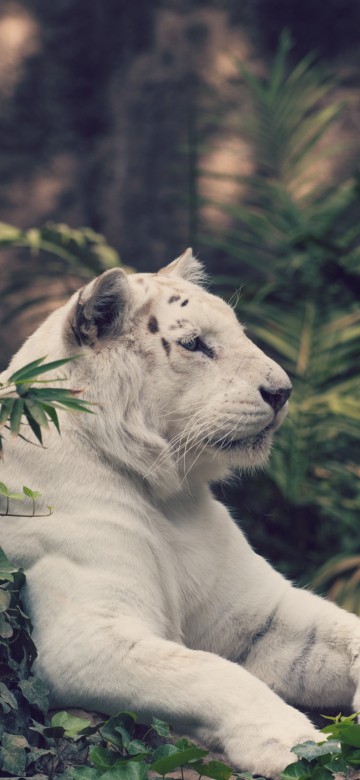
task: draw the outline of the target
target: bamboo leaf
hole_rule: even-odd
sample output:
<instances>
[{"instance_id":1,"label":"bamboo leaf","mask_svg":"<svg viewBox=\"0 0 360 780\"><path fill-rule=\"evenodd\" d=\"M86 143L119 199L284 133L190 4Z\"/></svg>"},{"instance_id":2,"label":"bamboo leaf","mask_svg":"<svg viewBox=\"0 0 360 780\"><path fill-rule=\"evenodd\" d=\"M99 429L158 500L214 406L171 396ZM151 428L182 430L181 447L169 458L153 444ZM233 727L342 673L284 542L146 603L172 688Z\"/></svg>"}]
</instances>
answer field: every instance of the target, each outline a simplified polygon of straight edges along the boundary
<instances>
[{"instance_id":1,"label":"bamboo leaf","mask_svg":"<svg viewBox=\"0 0 360 780\"><path fill-rule=\"evenodd\" d=\"M42 445L42 439L42 434L40 425L35 420L27 407L25 403L24 410L25 416L28 423L35 436Z\"/></svg>"},{"instance_id":2,"label":"bamboo leaf","mask_svg":"<svg viewBox=\"0 0 360 780\"><path fill-rule=\"evenodd\" d=\"M14 403L11 410L10 419L10 429L12 434L16 437L18 434L20 429L21 419L23 413L24 407L24 402L20 399L15 399Z\"/></svg>"},{"instance_id":3,"label":"bamboo leaf","mask_svg":"<svg viewBox=\"0 0 360 780\"><path fill-rule=\"evenodd\" d=\"M33 400L27 399L25 403L25 406L29 414L38 425L47 429L49 426L47 418L45 413L41 405Z\"/></svg>"},{"instance_id":4,"label":"bamboo leaf","mask_svg":"<svg viewBox=\"0 0 360 780\"><path fill-rule=\"evenodd\" d=\"M36 365L30 364L17 371L11 376L9 381L18 384L23 383L27 383L34 379L38 376L49 371L51 371L72 361L80 357L80 355L76 355L54 361L41 365L39 364L46 358L42 358L33 362L38 364Z\"/></svg>"}]
</instances>

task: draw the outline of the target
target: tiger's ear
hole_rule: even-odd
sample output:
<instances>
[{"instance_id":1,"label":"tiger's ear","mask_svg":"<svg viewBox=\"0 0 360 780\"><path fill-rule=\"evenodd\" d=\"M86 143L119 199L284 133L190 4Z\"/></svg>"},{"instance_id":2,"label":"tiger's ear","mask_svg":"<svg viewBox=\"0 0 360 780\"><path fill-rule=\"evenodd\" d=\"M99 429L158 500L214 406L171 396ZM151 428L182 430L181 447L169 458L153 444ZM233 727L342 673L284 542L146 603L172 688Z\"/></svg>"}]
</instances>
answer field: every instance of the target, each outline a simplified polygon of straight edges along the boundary
<instances>
[{"instance_id":1,"label":"tiger's ear","mask_svg":"<svg viewBox=\"0 0 360 780\"><path fill-rule=\"evenodd\" d=\"M71 329L78 344L94 345L96 341L119 334L122 329L125 314L130 298L130 286L125 272L118 267L105 272L81 290L78 297L76 306L72 313L71 322Z\"/></svg>"},{"instance_id":2,"label":"tiger's ear","mask_svg":"<svg viewBox=\"0 0 360 780\"><path fill-rule=\"evenodd\" d=\"M187 281L197 284L201 284L204 280L206 276L201 262L193 256L192 249L188 248L184 253L169 264L158 271L158 274L171 277L179 277Z\"/></svg>"}]
</instances>

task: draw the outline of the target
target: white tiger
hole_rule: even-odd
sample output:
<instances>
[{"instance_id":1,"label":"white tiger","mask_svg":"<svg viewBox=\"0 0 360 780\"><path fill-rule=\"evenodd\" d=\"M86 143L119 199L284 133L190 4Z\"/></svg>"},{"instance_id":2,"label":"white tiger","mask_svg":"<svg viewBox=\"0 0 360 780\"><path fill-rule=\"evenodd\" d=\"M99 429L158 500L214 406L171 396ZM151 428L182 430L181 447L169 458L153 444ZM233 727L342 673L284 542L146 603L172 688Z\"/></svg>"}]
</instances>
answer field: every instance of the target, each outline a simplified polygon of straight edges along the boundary
<instances>
[{"instance_id":1,"label":"white tiger","mask_svg":"<svg viewBox=\"0 0 360 780\"><path fill-rule=\"evenodd\" d=\"M62 415L60 437L54 429L45 436L46 449L36 449L25 442L6 440L3 479L14 490L25 484L40 490L56 511L49 517L1 517L1 543L10 558L25 568L27 575L27 604L35 627L34 637L39 653L35 671L50 685L52 706L76 706L111 714L124 709L136 710L144 721L155 715L211 747L224 751L234 766L273 778L295 757L289 748L302 740L322 738L307 718L291 705L341 708L352 704L360 710L360 620L324 600L294 587L251 549L225 508L213 498L208 482L222 479L233 467L250 468L263 464L268 456L273 433L285 418L291 386L286 373L249 341L228 304L198 286L201 267L189 251L158 273L126 275L120 268L108 271L75 294L67 304L53 313L19 350L5 375L44 354L51 360L79 353L83 356L59 371L86 399L96 403L95 414Z\"/></svg>"}]
</instances>

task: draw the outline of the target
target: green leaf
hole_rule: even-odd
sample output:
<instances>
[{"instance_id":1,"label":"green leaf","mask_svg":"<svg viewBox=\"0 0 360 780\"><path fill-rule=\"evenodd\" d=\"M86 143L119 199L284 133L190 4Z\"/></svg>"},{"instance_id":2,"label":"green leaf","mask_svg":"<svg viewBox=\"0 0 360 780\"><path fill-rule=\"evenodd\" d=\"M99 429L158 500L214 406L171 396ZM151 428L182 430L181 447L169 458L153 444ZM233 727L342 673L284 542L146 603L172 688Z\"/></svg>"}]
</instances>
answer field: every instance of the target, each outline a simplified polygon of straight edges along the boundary
<instances>
[{"instance_id":1,"label":"green leaf","mask_svg":"<svg viewBox=\"0 0 360 780\"><path fill-rule=\"evenodd\" d=\"M11 499L16 500L24 500L24 496L22 494L14 493L9 493L8 497Z\"/></svg>"},{"instance_id":2,"label":"green leaf","mask_svg":"<svg viewBox=\"0 0 360 780\"><path fill-rule=\"evenodd\" d=\"M0 705L3 704L8 705L11 709L18 710L18 706L17 701L14 695L3 682L0 681Z\"/></svg>"},{"instance_id":3,"label":"green leaf","mask_svg":"<svg viewBox=\"0 0 360 780\"><path fill-rule=\"evenodd\" d=\"M19 398L14 401L10 416L10 429L12 434L16 437L20 430L21 418L23 414L24 407L24 403L22 399Z\"/></svg>"},{"instance_id":4,"label":"green leaf","mask_svg":"<svg viewBox=\"0 0 360 780\"><path fill-rule=\"evenodd\" d=\"M102 775L102 780L145 780L148 776L148 764L131 761L129 762L117 763Z\"/></svg>"},{"instance_id":5,"label":"green leaf","mask_svg":"<svg viewBox=\"0 0 360 780\"><path fill-rule=\"evenodd\" d=\"M49 701L48 700L48 689L44 682L39 677L30 677L29 679L20 681L19 686L24 696L29 703L41 712L46 713L48 710Z\"/></svg>"},{"instance_id":6,"label":"green leaf","mask_svg":"<svg viewBox=\"0 0 360 780\"><path fill-rule=\"evenodd\" d=\"M175 745L178 750L184 750L191 747L196 747L196 745L192 742L186 738L182 738L178 740L177 740L175 744Z\"/></svg>"},{"instance_id":7,"label":"green leaf","mask_svg":"<svg viewBox=\"0 0 360 780\"><path fill-rule=\"evenodd\" d=\"M0 637L4 639L8 639L12 637L14 632L12 627L6 618L4 613L0 613Z\"/></svg>"},{"instance_id":8,"label":"green leaf","mask_svg":"<svg viewBox=\"0 0 360 780\"><path fill-rule=\"evenodd\" d=\"M12 408L16 398L9 398L2 401L0 400L0 427L6 424L11 414Z\"/></svg>"},{"instance_id":9,"label":"green leaf","mask_svg":"<svg viewBox=\"0 0 360 780\"><path fill-rule=\"evenodd\" d=\"M26 496L34 500L40 497L41 497L42 494L38 491L34 491L28 487L24 485L23 488L23 492L25 495Z\"/></svg>"},{"instance_id":10,"label":"green leaf","mask_svg":"<svg viewBox=\"0 0 360 780\"><path fill-rule=\"evenodd\" d=\"M27 766L38 761L45 756L49 757L50 756L55 756L58 754L54 748L44 748L44 749L32 747L31 751L27 755ZM36 779L37 775L32 777Z\"/></svg>"},{"instance_id":11,"label":"green leaf","mask_svg":"<svg viewBox=\"0 0 360 780\"><path fill-rule=\"evenodd\" d=\"M202 776L213 778L213 780L229 780L230 776L234 774L233 768L220 761L216 760L212 760L207 763L199 762L195 762L191 763L191 769L196 771Z\"/></svg>"},{"instance_id":12,"label":"green leaf","mask_svg":"<svg viewBox=\"0 0 360 780\"><path fill-rule=\"evenodd\" d=\"M341 748L337 741L327 741L321 744L318 744L312 741L305 741L305 742L295 746L290 750L293 752L300 758L310 761L326 755L335 754L341 754Z\"/></svg>"},{"instance_id":13,"label":"green leaf","mask_svg":"<svg viewBox=\"0 0 360 780\"><path fill-rule=\"evenodd\" d=\"M324 765L330 771L334 774L340 773L341 774L346 774L347 772L348 766L343 756L341 755L336 755L331 758L331 760L326 762Z\"/></svg>"},{"instance_id":14,"label":"green leaf","mask_svg":"<svg viewBox=\"0 0 360 780\"><path fill-rule=\"evenodd\" d=\"M42 445L42 434L40 425L36 422L32 415L25 404L24 410L25 416L27 420L29 425L35 436Z\"/></svg>"},{"instance_id":15,"label":"green leaf","mask_svg":"<svg viewBox=\"0 0 360 780\"><path fill-rule=\"evenodd\" d=\"M11 595L9 591L0 588L0 613L6 611L8 608L10 604L11 599Z\"/></svg>"},{"instance_id":16,"label":"green leaf","mask_svg":"<svg viewBox=\"0 0 360 780\"><path fill-rule=\"evenodd\" d=\"M89 756L95 768L102 772L106 771L108 769L112 766L117 762L122 755L112 750L92 745L89 751Z\"/></svg>"},{"instance_id":17,"label":"green leaf","mask_svg":"<svg viewBox=\"0 0 360 780\"><path fill-rule=\"evenodd\" d=\"M44 410L48 415L51 420L55 426L59 434L60 434L60 430L58 416L55 408L48 404L42 403L42 406Z\"/></svg>"},{"instance_id":18,"label":"green leaf","mask_svg":"<svg viewBox=\"0 0 360 780\"><path fill-rule=\"evenodd\" d=\"M30 746L24 736L7 733L4 733L1 738L2 742L2 747L0 747L0 765L3 771L8 772L13 775L23 775L26 767L26 755L25 748Z\"/></svg>"},{"instance_id":19,"label":"green leaf","mask_svg":"<svg viewBox=\"0 0 360 780\"><path fill-rule=\"evenodd\" d=\"M346 761L352 766L360 766L360 750L354 750L346 755Z\"/></svg>"},{"instance_id":20,"label":"green leaf","mask_svg":"<svg viewBox=\"0 0 360 780\"><path fill-rule=\"evenodd\" d=\"M167 757L174 754L178 754L180 752L178 747L173 744L167 744L160 745L160 746L154 750L152 758L153 761L156 761L162 758Z\"/></svg>"},{"instance_id":21,"label":"green leaf","mask_svg":"<svg viewBox=\"0 0 360 780\"><path fill-rule=\"evenodd\" d=\"M153 762L150 767L152 771L158 772L160 775L164 775L169 772L179 767L186 765L192 760L201 758L208 754L208 751L194 746L183 751L178 751L175 753L159 759Z\"/></svg>"},{"instance_id":22,"label":"green leaf","mask_svg":"<svg viewBox=\"0 0 360 780\"><path fill-rule=\"evenodd\" d=\"M80 767L69 767L67 771L73 780L97 780L102 776L100 772L96 769L88 766L82 766Z\"/></svg>"},{"instance_id":23,"label":"green leaf","mask_svg":"<svg viewBox=\"0 0 360 780\"><path fill-rule=\"evenodd\" d=\"M170 735L170 728L168 724L159 719L155 717L152 719L151 728L160 736L165 737L169 737Z\"/></svg>"},{"instance_id":24,"label":"green leaf","mask_svg":"<svg viewBox=\"0 0 360 780\"><path fill-rule=\"evenodd\" d=\"M48 420L44 411L41 404L36 401L30 399L26 399L25 405L29 413L38 425L47 429L49 426Z\"/></svg>"},{"instance_id":25,"label":"green leaf","mask_svg":"<svg viewBox=\"0 0 360 780\"><path fill-rule=\"evenodd\" d=\"M123 746L126 750L131 740L131 736L130 734L123 726L114 726L116 733L120 734L122 740Z\"/></svg>"},{"instance_id":26,"label":"green leaf","mask_svg":"<svg viewBox=\"0 0 360 780\"><path fill-rule=\"evenodd\" d=\"M310 765L304 759L299 761L288 765L280 775L281 780L306 780L311 776Z\"/></svg>"},{"instance_id":27,"label":"green leaf","mask_svg":"<svg viewBox=\"0 0 360 780\"><path fill-rule=\"evenodd\" d=\"M17 378L18 379L22 379L23 378L23 374L30 370L32 370L40 365L40 364L47 358L44 357L37 359L26 365L22 368L18 370L10 376L9 381L9 382L16 383Z\"/></svg>"},{"instance_id":28,"label":"green leaf","mask_svg":"<svg viewBox=\"0 0 360 780\"><path fill-rule=\"evenodd\" d=\"M136 716L132 713L120 713L117 715L112 717L103 724L100 729L100 733L104 740L110 743L121 750L125 747L124 740L127 745L131 742L131 733L133 729Z\"/></svg>"},{"instance_id":29,"label":"green leaf","mask_svg":"<svg viewBox=\"0 0 360 780\"><path fill-rule=\"evenodd\" d=\"M10 495L8 487L2 482L0 482L0 494L4 495L8 497Z\"/></svg>"},{"instance_id":30,"label":"green leaf","mask_svg":"<svg viewBox=\"0 0 360 780\"><path fill-rule=\"evenodd\" d=\"M79 412L83 412L91 414L94 414L94 412L83 404L91 403L85 401L74 399L69 399L63 398L57 402L54 402L54 406L61 409L62 408L71 410Z\"/></svg>"},{"instance_id":31,"label":"green leaf","mask_svg":"<svg viewBox=\"0 0 360 780\"><path fill-rule=\"evenodd\" d=\"M73 356L50 362L46 364L40 365L46 358L44 357L34 361L20 369L10 376L9 381L16 384L27 383L34 379L38 376L49 371L51 371L63 365L80 357L80 355Z\"/></svg>"},{"instance_id":32,"label":"green leaf","mask_svg":"<svg viewBox=\"0 0 360 780\"><path fill-rule=\"evenodd\" d=\"M54 739L62 739L65 735L65 729L61 726L47 726L41 730L37 727L32 730L38 731L47 738Z\"/></svg>"},{"instance_id":33,"label":"green leaf","mask_svg":"<svg viewBox=\"0 0 360 780\"><path fill-rule=\"evenodd\" d=\"M11 563L10 562L5 554L4 550L0 546L0 581L4 580L12 582L14 578L12 575L18 571L18 567Z\"/></svg>"},{"instance_id":34,"label":"green leaf","mask_svg":"<svg viewBox=\"0 0 360 780\"><path fill-rule=\"evenodd\" d=\"M323 766L317 766L312 770L311 775L311 780L333 780L333 776L331 772Z\"/></svg>"},{"instance_id":35,"label":"green leaf","mask_svg":"<svg viewBox=\"0 0 360 780\"><path fill-rule=\"evenodd\" d=\"M130 740L132 741L128 744L127 749L128 754L134 756L140 754L148 754L149 750L146 746L141 740L136 739L134 740Z\"/></svg>"},{"instance_id":36,"label":"green leaf","mask_svg":"<svg viewBox=\"0 0 360 780\"><path fill-rule=\"evenodd\" d=\"M75 738L81 734L81 731L89 726L89 719L79 718L81 717L74 716L65 711L62 711L55 714L51 719L51 727L60 727L64 729L65 735L67 737Z\"/></svg>"},{"instance_id":37,"label":"green leaf","mask_svg":"<svg viewBox=\"0 0 360 780\"><path fill-rule=\"evenodd\" d=\"M360 748L360 725L354 724L349 724L343 721L330 725L321 730L324 731L322 732L331 734L334 739L339 739L343 744L358 748Z\"/></svg>"}]
</instances>

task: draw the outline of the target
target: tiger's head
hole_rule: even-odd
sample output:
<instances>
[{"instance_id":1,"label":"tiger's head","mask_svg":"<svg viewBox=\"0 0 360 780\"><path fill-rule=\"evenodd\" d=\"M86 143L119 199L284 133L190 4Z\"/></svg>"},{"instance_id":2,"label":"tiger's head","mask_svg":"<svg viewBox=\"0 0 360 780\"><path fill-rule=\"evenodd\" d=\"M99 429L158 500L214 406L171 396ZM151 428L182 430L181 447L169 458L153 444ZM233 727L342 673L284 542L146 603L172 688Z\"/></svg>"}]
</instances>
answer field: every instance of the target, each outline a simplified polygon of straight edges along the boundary
<instances>
[{"instance_id":1,"label":"tiger's head","mask_svg":"<svg viewBox=\"0 0 360 780\"><path fill-rule=\"evenodd\" d=\"M202 268L189 249L182 256L156 274L127 274L121 269L109 270L76 293L65 307L51 315L34 335L41 334L42 346L31 351L54 357L80 353L82 358L68 364L68 377L74 387L82 388L82 396L97 404L94 415L64 416L63 429L74 428L115 469L128 469L161 492L180 490L182 485L220 479L233 468L247 469L266 463L274 433L286 416L291 384L285 372L249 340L230 306L201 286Z\"/></svg>"}]
</instances>

